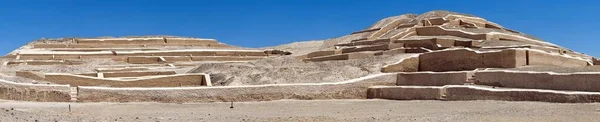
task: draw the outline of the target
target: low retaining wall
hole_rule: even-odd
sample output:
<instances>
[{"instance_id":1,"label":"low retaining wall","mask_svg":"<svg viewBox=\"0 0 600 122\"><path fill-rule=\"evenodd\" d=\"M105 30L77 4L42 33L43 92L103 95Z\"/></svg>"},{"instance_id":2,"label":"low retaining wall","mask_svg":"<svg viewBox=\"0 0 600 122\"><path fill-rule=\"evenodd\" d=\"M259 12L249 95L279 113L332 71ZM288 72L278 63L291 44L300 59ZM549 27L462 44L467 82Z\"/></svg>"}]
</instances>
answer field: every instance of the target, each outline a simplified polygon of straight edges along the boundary
<instances>
[{"instance_id":1,"label":"low retaining wall","mask_svg":"<svg viewBox=\"0 0 600 122\"><path fill-rule=\"evenodd\" d=\"M149 64L166 63L183 62L187 62L192 61L192 58L189 56L132 56L127 58L127 63L134 64Z\"/></svg>"},{"instance_id":2,"label":"low retaining wall","mask_svg":"<svg viewBox=\"0 0 600 122\"><path fill-rule=\"evenodd\" d=\"M421 54L419 57L419 67L420 71L434 71L438 72L445 71L456 71L473 70L479 68L514 68L527 65L544 65L564 67L580 67L588 65L588 61L582 59L543 52L542 51L525 49L508 49L496 51L481 52L469 49L456 49L454 50L446 50Z\"/></svg>"},{"instance_id":3,"label":"low retaining wall","mask_svg":"<svg viewBox=\"0 0 600 122\"><path fill-rule=\"evenodd\" d=\"M70 85L53 85L37 84L19 83L9 82L11 81L0 80L0 99L10 100L27 101L51 102L66 102L70 101L71 97L69 93L70 93Z\"/></svg>"},{"instance_id":4,"label":"low retaining wall","mask_svg":"<svg viewBox=\"0 0 600 122\"><path fill-rule=\"evenodd\" d=\"M317 62L324 61L341 60L359 59L367 58L375 55L373 54L375 53L363 52L359 52L355 53L350 53L334 55L318 57L316 57L302 60L304 61Z\"/></svg>"},{"instance_id":5,"label":"low retaining wall","mask_svg":"<svg viewBox=\"0 0 600 122\"><path fill-rule=\"evenodd\" d=\"M493 67L504 68L513 68L523 64L516 62L516 55L506 55L498 56L500 60L485 60L486 55L493 55L491 54L484 54L473 50L465 49L458 49L456 50L449 50L434 52L424 53L419 56L420 71L456 71L473 70L479 68ZM501 64L505 63L509 64L504 67L500 67L503 65L485 65L488 64ZM517 52L525 52L522 50L505 50L503 51ZM523 58L525 58L525 54L523 53ZM511 54L517 54L516 52ZM499 63L493 63L497 61ZM496 57L492 59L497 59ZM508 60L510 61L503 61Z\"/></svg>"},{"instance_id":6,"label":"low retaining wall","mask_svg":"<svg viewBox=\"0 0 600 122\"><path fill-rule=\"evenodd\" d=\"M397 49L393 49L379 52L375 53L375 55L392 55L408 53L421 53L430 52L430 50L423 48L395 48Z\"/></svg>"},{"instance_id":7,"label":"low retaining wall","mask_svg":"<svg viewBox=\"0 0 600 122\"><path fill-rule=\"evenodd\" d=\"M368 87L378 85L395 85L396 74L377 74L348 81L332 83L317 83L295 84L275 84L267 85L245 86L204 87L170 88L118 88L96 87L79 87L78 100L84 102L173 102L228 102L233 101L237 102L248 101L263 101L287 99L312 100L315 99L363 99L367 98L367 91Z\"/></svg>"},{"instance_id":8,"label":"low retaining wall","mask_svg":"<svg viewBox=\"0 0 600 122\"><path fill-rule=\"evenodd\" d=\"M371 40L359 41L347 43L339 44L334 45L336 46L350 46L367 45L373 45L384 44L388 44L392 42L390 39L379 39L375 40Z\"/></svg>"},{"instance_id":9,"label":"low retaining wall","mask_svg":"<svg viewBox=\"0 0 600 122\"><path fill-rule=\"evenodd\" d=\"M47 81L59 84L68 84L72 86L99 86L122 87L170 87L193 86L204 86L211 85L211 83L206 81L204 77L210 77L205 74L182 74L174 75L152 76L148 76L140 78L130 79L103 78L80 75L64 74L46 74L45 79Z\"/></svg>"},{"instance_id":10,"label":"low retaining wall","mask_svg":"<svg viewBox=\"0 0 600 122\"><path fill-rule=\"evenodd\" d=\"M475 40L504 40L522 42L526 42L539 44L541 45L557 47L556 45L550 43L532 39L518 35L512 35L498 32L478 33L469 32L457 29L448 29L441 26L433 26L429 27L420 27L416 28L417 34L417 35L424 36L453 36L472 39Z\"/></svg>"},{"instance_id":11,"label":"low retaining wall","mask_svg":"<svg viewBox=\"0 0 600 122\"><path fill-rule=\"evenodd\" d=\"M10 61L5 64L10 65L18 65L22 64L29 65L79 65L84 63L85 62L73 61L74 62L68 61L55 61L49 60L51 61Z\"/></svg>"},{"instance_id":12,"label":"low retaining wall","mask_svg":"<svg viewBox=\"0 0 600 122\"><path fill-rule=\"evenodd\" d=\"M461 31L455 30L446 30L441 27L437 26L432 26L434 27L420 27L416 28L417 35L422 36L453 36L471 39L476 40L487 40L488 38L489 37L485 34L474 34L466 33Z\"/></svg>"},{"instance_id":13,"label":"low retaining wall","mask_svg":"<svg viewBox=\"0 0 600 122\"><path fill-rule=\"evenodd\" d=\"M161 63L167 63L162 61L161 62L160 57L150 56L132 56L127 58L127 63L134 64L155 64L159 63L163 62Z\"/></svg>"},{"instance_id":14,"label":"low retaining wall","mask_svg":"<svg viewBox=\"0 0 600 122\"><path fill-rule=\"evenodd\" d=\"M369 90L368 98L373 99L411 100L445 100L452 101L475 100L493 100L516 101L539 101L548 102L571 103L579 103L600 102L600 92L575 92L551 90L529 89L503 88L494 88L470 85L448 85L444 86L378 86L370 87Z\"/></svg>"},{"instance_id":15,"label":"low retaining wall","mask_svg":"<svg viewBox=\"0 0 600 122\"><path fill-rule=\"evenodd\" d=\"M216 40L212 39L203 39L185 38L167 38L165 39L167 44L179 44L196 45L209 45L218 44L218 42Z\"/></svg>"},{"instance_id":16,"label":"low retaining wall","mask_svg":"<svg viewBox=\"0 0 600 122\"><path fill-rule=\"evenodd\" d=\"M94 69L98 72L124 72L139 71L154 70L154 71L158 70L165 71L170 71L170 70L182 68L183 67L178 67L180 66L182 65L177 65L179 66L177 67L173 66L142 66L124 67L116 67L98 68Z\"/></svg>"},{"instance_id":17,"label":"low retaining wall","mask_svg":"<svg viewBox=\"0 0 600 122\"><path fill-rule=\"evenodd\" d=\"M581 103L600 102L600 93L596 92L574 92L560 91L550 90L528 89L497 89L484 87L470 86L452 86L445 88L446 95L444 100L493 100L516 101L539 101L548 102L571 103Z\"/></svg>"},{"instance_id":18,"label":"low retaining wall","mask_svg":"<svg viewBox=\"0 0 600 122\"><path fill-rule=\"evenodd\" d=\"M266 58L267 57L259 56L192 56L191 59L193 61L246 61L257 60Z\"/></svg>"},{"instance_id":19,"label":"low retaining wall","mask_svg":"<svg viewBox=\"0 0 600 122\"><path fill-rule=\"evenodd\" d=\"M373 86L375 87L370 87L368 90L368 98L371 99L376 99L376 98L380 99L403 100L437 100L441 99L441 97L442 87L436 86Z\"/></svg>"},{"instance_id":20,"label":"low retaining wall","mask_svg":"<svg viewBox=\"0 0 600 122\"><path fill-rule=\"evenodd\" d=\"M547 53L540 51L528 51L528 58L529 56L528 64L531 65L549 65L553 66L572 67L578 67L587 66L588 62L587 61L582 59L580 60L575 60L574 57L567 57L563 55L559 55Z\"/></svg>"},{"instance_id":21,"label":"low retaining wall","mask_svg":"<svg viewBox=\"0 0 600 122\"><path fill-rule=\"evenodd\" d=\"M105 39L75 39L75 41L79 44L181 44L196 45L217 44L219 43L216 40L212 39L207 39L187 38L109 38Z\"/></svg>"},{"instance_id":22,"label":"low retaining wall","mask_svg":"<svg viewBox=\"0 0 600 122\"><path fill-rule=\"evenodd\" d=\"M398 73L397 85L402 86L402 85L417 86L434 86L455 85L462 85L468 82L469 78L473 76L474 72L464 71L460 71L462 72L418 72L402 73Z\"/></svg>"},{"instance_id":23,"label":"low retaining wall","mask_svg":"<svg viewBox=\"0 0 600 122\"><path fill-rule=\"evenodd\" d=\"M81 75L94 77L98 77L98 74L103 74L101 75L105 78L125 77L137 77L148 76L167 75L174 75L177 73L174 71L147 71L143 72L114 72L98 73L94 73L78 74L76 75Z\"/></svg>"},{"instance_id":24,"label":"low retaining wall","mask_svg":"<svg viewBox=\"0 0 600 122\"><path fill-rule=\"evenodd\" d=\"M476 79L476 84L496 86L505 87L520 88L543 89L563 90L582 91L593 91L597 92L600 91L600 73L560 73L538 72L516 71L479 71L475 73Z\"/></svg>"},{"instance_id":25,"label":"low retaining wall","mask_svg":"<svg viewBox=\"0 0 600 122\"><path fill-rule=\"evenodd\" d=\"M396 43L404 43L405 48L406 47L421 47L429 49L436 50L444 49L452 47L477 47L475 46L481 42L477 41L463 41L451 39L437 38L429 38L428 39L424 39L404 40L397 40L393 42Z\"/></svg>"},{"instance_id":26,"label":"low retaining wall","mask_svg":"<svg viewBox=\"0 0 600 122\"><path fill-rule=\"evenodd\" d=\"M109 38L105 39L75 39L75 41L79 44L98 44L100 45L105 44L163 44L166 42L164 38Z\"/></svg>"},{"instance_id":27,"label":"low retaining wall","mask_svg":"<svg viewBox=\"0 0 600 122\"><path fill-rule=\"evenodd\" d=\"M70 46L67 44L33 44L33 48L67 48Z\"/></svg>"},{"instance_id":28,"label":"low retaining wall","mask_svg":"<svg viewBox=\"0 0 600 122\"><path fill-rule=\"evenodd\" d=\"M21 60L55 60L59 59L63 60L70 59L76 59L99 58L120 58L132 56L268 56L267 51L259 50L231 50L209 49L204 49L200 50L176 50L162 51L164 50L156 51L111 51L89 52L54 52L50 51L28 52L23 52L19 54Z\"/></svg>"},{"instance_id":29,"label":"low retaining wall","mask_svg":"<svg viewBox=\"0 0 600 122\"><path fill-rule=\"evenodd\" d=\"M354 48L346 48L342 49L342 53L351 53L356 52L373 51L380 51L394 49L399 48L403 48L404 46L404 44L402 43L393 43L391 44L387 44L371 46L367 46Z\"/></svg>"},{"instance_id":30,"label":"low retaining wall","mask_svg":"<svg viewBox=\"0 0 600 122\"><path fill-rule=\"evenodd\" d=\"M262 59L266 57L262 56L132 56L127 58L127 63L134 64L149 64L170 63L181 62L200 61L248 61Z\"/></svg>"},{"instance_id":31,"label":"low retaining wall","mask_svg":"<svg viewBox=\"0 0 600 122\"><path fill-rule=\"evenodd\" d=\"M405 40L397 41L395 42L400 42L406 44L403 46L408 47L421 47L434 50L445 49L445 48L454 47L455 45L456 40L442 39L433 38L431 39L412 40Z\"/></svg>"},{"instance_id":32,"label":"low retaining wall","mask_svg":"<svg viewBox=\"0 0 600 122\"><path fill-rule=\"evenodd\" d=\"M215 44L209 43L211 44L197 44L173 43L169 43L167 44L34 44L33 47L34 49L39 48L141 48L154 47L175 46L194 46L213 47L230 47L229 45L217 43Z\"/></svg>"},{"instance_id":33,"label":"low retaining wall","mask_svg":"<svg viewBox=\"0 0 600 122\"><path fill-rule=\"evenodd\" d=\"M463 49L458 50L443 51L424 53L419 56L419 71L451 71L472 70L483 66L483 56L474 51Z\"/></svg>"}]
</instances>

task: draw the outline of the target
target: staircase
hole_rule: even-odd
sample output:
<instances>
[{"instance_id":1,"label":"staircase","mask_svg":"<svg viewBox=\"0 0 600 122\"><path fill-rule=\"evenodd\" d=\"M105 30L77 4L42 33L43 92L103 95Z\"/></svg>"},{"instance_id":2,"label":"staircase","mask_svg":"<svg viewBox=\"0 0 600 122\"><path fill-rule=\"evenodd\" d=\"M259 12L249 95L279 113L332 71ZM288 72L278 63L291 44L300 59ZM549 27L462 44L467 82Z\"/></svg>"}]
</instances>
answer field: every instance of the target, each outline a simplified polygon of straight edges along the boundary
<instances>
[{"instance_id":1,"label":"staircase","mask_svg":"<svg viewBox=\"0 0 600 122\"><path fill-rule=\"evenodd\" d=\"M70 87L70 93L69 93L71 97L71 99L69 99L73 102L76 102L78 100L77 97L78 91L77 87Z\"/></svg>"}]
</instances>

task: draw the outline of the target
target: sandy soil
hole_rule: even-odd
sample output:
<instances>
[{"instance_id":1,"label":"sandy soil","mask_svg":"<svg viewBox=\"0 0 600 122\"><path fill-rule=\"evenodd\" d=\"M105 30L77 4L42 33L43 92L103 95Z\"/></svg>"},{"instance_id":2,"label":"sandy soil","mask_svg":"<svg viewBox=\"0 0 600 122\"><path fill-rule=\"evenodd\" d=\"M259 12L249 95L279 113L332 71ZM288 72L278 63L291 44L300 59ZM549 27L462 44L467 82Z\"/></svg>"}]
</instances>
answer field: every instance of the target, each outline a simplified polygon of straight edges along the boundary
<instances>
[{"instance_id":1,"label":"sandy soil","mask_svg":"<svg viewBox=\"0 0 600 122\"><path fill-rule=\"evenodd\" d=\"M400 54L392 56L375 56L371 58L336 61L312 62L305 62L298 60L291 56L280 57L264 59L245 63L223 63L201 64L195 69L190 71L190 73L207 73L211 74L211 78L213 85L220 86L258 85L263 84L278 84L301 83L310 83L337 82L357 78L373 74L381 73L380 71L383 66L394 63L404 58L414 55L415 54Z\"/></svg>"},{"instance_id":2,"label":"sandy soil","mask_svg":"<svg viewBox=\"0 0 600 122\"><path fill-rule=\"evenodd\" d=\"M600 103L580 104L563 104L536 102L479 101L400 101L378 100L330 100L306 101L284 100L285 101L254 102L234 103L234 108L230 108L230 103L200 103L178 104L156 103L48 103L26 102L0 102L0 121L38 121L42 122L51 121L121 121L125 122L134 121L154 121L158 122L183 121L303 121L358 121L362 122L371 121L595 121L600 118ZM72 112L67 108L70 104Z\"/></svg>"},{"instance_id":3,"label":"sandy soil","mask_svg":"<svg viewBox=\"0 0 600 122\"><path fill-rule=\"evenodd\" d=\"M310 53L317 50L320 50L321 45L323 44L323 40L317 40L313 41L306 41L296 42L288 44L279 45L270 47L264 47L259 49L274 49L288 51L292 52L292 56L296 56L303 55Z\"/></svg>"}]
</instances>

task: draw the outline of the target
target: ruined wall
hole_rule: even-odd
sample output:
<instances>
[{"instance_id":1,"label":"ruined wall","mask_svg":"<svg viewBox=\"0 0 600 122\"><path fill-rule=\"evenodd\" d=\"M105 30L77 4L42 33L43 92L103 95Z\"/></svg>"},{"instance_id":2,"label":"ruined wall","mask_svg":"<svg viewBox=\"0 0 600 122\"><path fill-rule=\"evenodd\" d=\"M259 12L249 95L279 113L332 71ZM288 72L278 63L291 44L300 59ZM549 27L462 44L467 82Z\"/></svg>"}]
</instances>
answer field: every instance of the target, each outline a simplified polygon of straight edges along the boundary
<instances>
[{"instance_id":1,"label":"ruined wall","mask_svg":"<svg viewBox=\"0 0 600 122\"><path fill-rule=\"evenodd\" d=\"M411 40L401 40L404 44L405 47L421 47L429 49L437 50L446 48L453 47L455 46L455 42L454 40L442 39L433 38L431 39Z\"/></svg>"},{"instance_id":2,"label":"ruined wall","mask_svg":"<svg viewBox=\"0 0 600 122\"><path fill-rule=\"evenodd\" d=\"M419 71L454 71L473 70L480 67L484 67L483 56L480 54L474 51L463 49L458 50L446 51L434 52L424 53L419 56Z\"/></svg>"},{"instance_id":3,"label":"ruined wall","mask_svg":"<svg viewBox=\"0 0 600 122\"><path fill-rule=\"evenodd\" d=\"M430 50L422 48L397 48L395 49L387 50L375 53L374 55L394 55L398 54L415 53L423 53L430 52Z\"/></svg>"},{"instance_id":4,"label":"ruined wall","mask_svg":"<svg viewBox=\"0 0 600 122\"><path fill-rule=\"evenodd\" d=\"M430 18L432 19L427 19L428 23L430 23L432 25L442 25L450 21L448 20L447 20L444 18Z\"/></svg>"},{"instance_id":5,"label":"ruined wall","mask_svg":"<svg viewBox=\"0 0 600 122\"><path fill-rule=\"evenodd\" d=\"M166 38L166 43L169 44L178 44L195 45L209 45L218 44L218 42L216 40L212 39L199 39L181 38Z\"/></svg>"},{"instance_id":6,"label":"ruined wall","mask_svg":"<svg viewBox=\"0 0 600 122\"><path fill-rule=\"evenodd\" d=\"M581 103L600 102L600 93L582 92L570 92L547 90L521 89L497 89L480 87L466 86L454 86L450 87L445 87L445 100L493 100L516 101L540 101L549 102L572 103Z\"/></svg>"},{"instance_id":7,"label":"ruined wall","mask_svg":"<svg viewBox=\"0 0 600 122\"><path fill-rule=\"evenodd\" d=\"M516 101L539 101L548 102L571 103L581 103L600 102L600 93L590 92L579 92L559 91L551 90L529 89L507 88L494 88L481 86L467 85L448 85L444 86L375 86L368 89L368 99L381 99L404 100L438 100L453 101L476 100L493 100Z\"/></svg>"},{"instance_id":8,"label":"ruined wall","mask_svg":"<svg viewBox=\"0 0 600 122\"><path fill-rule=\"evenodd\" d=\"M363 99L367 98L367 91L368 87L378 85L395 85L396 74L377 74L348 81L332 83L317 83L295 84L275 84L267 85L245 86L204 87L170 88L117 88L95 87L79 87L78 101L87 102L228 102L233 101L237 102L248 101L263 101L287 99L312 100L317 99Z\"/></svg>"},{"instance_id":9,"label":"ruined wall","mask_svg":"<svg viewBox=\"0 0 600 122\"><path fill-rule=\"evenodd\" d=\"M572 67L578 67L587 66L588 64L587 60L573 58L571 57L566 57L564 56L541 52L542 51L528 51L529 60L528 61L529 65L546 65L553 66Z\"/></svg>"},{"instance_id":10,"label":"ruined wall","mask_svg":"<svg viewBox=\"0 0 600 122\"><path fill-rule=\"evenodd\" d=\"M35 61L10 61L5 64L10 65L18 65L22 64L31 65L77 65L82 64L85 62L75 61L61 61L49 60L37 61L33 60Z\"/></svg>"},{"instance_id":11,"label":"ruined wall","mask_svg":"<svg viewBox=\"0 0 600 122\"><path fill-rule=\"evenodd\" d=\"M466 71L463 71L459 72L418 72L402 73L398 73L397 85L401 86L405 85L424 86L434 86L455 85L461 85L465 84L468 80L470 78L471 78L474 73L472 72Z\"/></svg>"},{"instance_id":12,"label":"ruined wall","mask_svg":"<svg viewBox=\"0 0 600 122\"><path fill-rule=\"evenodd\" d=\"M378 39L374 40L359 41L348 43L337 44L334 46L350 46L367 45L376 45L387 44L391 43L391 40L389 39Z\"/></svg>"},{"instance_id":13,"label":"ruined wall","mask_svg":"<svg viewBox=\"0 0 600 122\"><path fill-rule=\"evenodd\" d=\"M70 45L66 44L35 44L34 43L33 48L66 48Z\"/></svg>"},{"instance_id":14,"label":"ruined wall","mask_svg":"<svg viewBox=\"0 0 600 122\"><path fill-rule=\"evenodd\" d=\"M20 55L20 60L60 60L77 59L100 58L110 58L122 60L127 58L129 56L269 56L264 51L252 50L174 50L170 51L117 51L112 51L90 52L44 52L22 53Z\"/></svg>"},{"instance_id":15,"label":"ruined wall","mask_svg":"<svg viewBox=\"0 0 600 122\"><path fill-rule=\"evenodd\" d=\"M405 58L398 62L394 64L387 65L382 68L382 72L386 73L393 72L415 72L419 70L419 57L417 56L413 57L411 57Z\"/></svg>"},{"instance_id":16,"label":"ruined wall","mask_svg":"<svg viewBox=\"0 0 600 122\"><path fill-rule=\"evenodd\" d=\"M134 64L154 64L159 63L161 62L160 57L143 56L131 56L133 57L128 57L127 59L127 63ZM164 62L162 63L167 63L165 62Z\"/></svg>"},{"instance_id":17,"label":"ruined wall","mask_svg":"<svg viewBox=\"0 0 600 122\"><path fill-rule=\"evenodd\" d=\"M201 44L195 43L190 44L184 43L176 43L156 44L149 43L151 44L112 44L108 43L106 44L34 44L33 47L34 49L45 48L84 48L82 49L89 48L139 48L154 47L175 46L195 46L216 47L231 47L227 45L219 43L214 44L212 43Z\"/></svg>"},{"instance_id":18,"label":"ruined wall","mask_svg":"<svg viewBox=\"0 0 600 122\"><path fill-rule=\"evenodd\" d=\"M192 56L191 59L193 61L245 61L256 60L265 58L267 57L257 56Z\"/></svg>"},{"instance_id":19,"label":"ruined wall","mask_svg":"<svg viewBox=\"0 0 600 122\"><path fill-rule=\"evenodd\" d=\"M365 51L375 51L388 50L398 48L403 48L404 46L404 44L400 43L394 43L392 44L375 45L373 46L364 46L352 48L344 48L342 49L342 53L362 52Z\"/></svg>"},{"instance_id":20,"label":"ruined wall","mask_svg":"<svg viewBox=\"0 0 600 122\"><path fill-rule=\"evenodd\" d=\"M456 30L446 30L441 27L437 26L433 26L435 27L420 27L416 28L417 35L422 36L453 36L471 39L476 40L485 40L488 38L486 34L471 34Z\"/></svg>"},{"instance_id":21,"label":"ruined wall","mask_svg":"<svg viewBox=\"0 0 600 122\"><path fill-rule=\"evenodd\" d=\"M528 65L527 54L528 50L516 50L511 49L507 50L503 50L498 52L493 52L483 53L481 54L483 57L483 61L486 69L487 68L514 68L522 66ZM480 68L484 68L484 67L478 67Z\"/></svg>"},{"instance_id":22,"label":"ruined wall","mask_svg":"<svg viewBox=\"0 0 600 122\"><path fill-rule=\"evenodd\" d=\"M19 83L9 82L11 81L0 80L0 99L10 100L27 101L53 102L66 102L70 101L71 97L69 93L70 89L69 85L53 85L37 84Z\"/></svg>"},{"instance_id":23,"label":"ruined wall","mask_svg":"<svg viewBox=\"0 0 600 122\"><path fill-rule=\"evenodd\" d=\"M110 39L75 39L75 41L79 44L100 44L98 45L107 44L163 44L165 43L165 39L163 38L112 38Z\"/></svg>"},{"instance_id":24,"label":"ruined wall","mask_svg":"<svg viewBox=\"0 0 600 122\"><path fill-rule=\"evenodd\" d=\"M130 56L132 57L128 57L127 63L134 64L149 64L166 63L170 63L186 61L187 62L192 61L192 58L189 56Z\"/></svg>"},{"instance_id":25,"label":"ruined wall","mask_svg":"<svg viewBox=\"0 0 600 122\"><path fill-rule=\"evenodd\" d=\"M103 77L106 78L125 77L137 77L148 76L167 75L174 75L177 73L174 71L151 71L141 72L138 71L134 72L110 72L102 73ZM87 73L83 74L76 74L79 75L94 77L98 77L98 74L100 73Z\"/></svg>"},{"instance_id":26,"label":"ruined wall","mask_svg":"<svg viewBox=\"0 0 600 122\"><path fill-rule=\"evenodd\" d=\"M193 86L205 86L207 85L204 80L205 74L183 74L179 75L157 76L148 76L143 78L126 80L101 78L85 76L78 75L64 74L46 74L45 78L47 81L59 84L68 84L72 86L99 86L122 87L170 87Z\"/></svg>"},{"instance_id":27,"label":"ruined wall","mask_svg":"<svg viewBox=\"0 0 600 122\"><path fill-rule=\"evenodd\" d=\"M127 58L127 62L131 64L148 64L169 63L182 62L197 61L248 61L262 59L266 57L261 56L133 56ZM160 59L162 57L164 60Z\"/></svg>"},{"instance_id":28,"label":"ruined wall","mask_svg":"<svg viewBox=\"0 0 600 122\"><path fill-rule=\"evenodd\" d=\"M480 71L475 74L477 80L475 83L477 84L495 86L506 87L519 88L542 89L564 90L581 91L593 91L597 92L600 91L600 73L559 73L537 72L513 71Z\"/></svg>"},{"instance_id":29,"label":"ruined wall","mask_svg":"<svg viewBox=\"0 0 600 122\"><path fill-rule=\"evenodd\" d=\"M442 87L438 87L432 86L433 87L421 86L376 86L368 88L368 95L367 95L369 99L381 99L402 100L436 100L441 99L441 95Z\"/></svg>"},{"instance_id":30,"label":"ruined wall","mask_svg":"<svg viewBox=\"0 0 600 122\"><path fill-rule=\"evenodd\" d=\"M529 65L543 65L565 67L581 67L589 65L586 60L570 57L534 50L508 49L497 51L480 52L468 49L457 49L455 50L446 50L421 54L419 57L419 67L420 71L434 71L438 72L443 71L456 71L473 70L479 68L514 68Z\"/></svg>"},{"instance_id":31,"label":"ruined wall","mask_svg":"<svg viewBox=\"0 0 600 122\"><path fill-rule=\"evenodd\" d=\"M302 60L304 61L309 61L316 62L323 61L340 60L360 59L367 58L375 55L373 54L375 53L366 52L359 52L355 53L350 53L334 55L328 56L316 57L312 58Z\"/></svg>"}]
</instances>

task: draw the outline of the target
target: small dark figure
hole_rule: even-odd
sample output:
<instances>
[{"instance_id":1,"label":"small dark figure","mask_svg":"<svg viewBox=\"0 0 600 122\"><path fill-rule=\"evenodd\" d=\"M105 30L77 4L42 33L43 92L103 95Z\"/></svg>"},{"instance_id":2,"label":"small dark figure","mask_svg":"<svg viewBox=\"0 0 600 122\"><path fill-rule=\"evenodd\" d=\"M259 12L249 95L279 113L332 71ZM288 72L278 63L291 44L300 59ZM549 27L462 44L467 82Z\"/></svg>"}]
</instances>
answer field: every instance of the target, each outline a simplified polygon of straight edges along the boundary
<instances>
[{"instance_id":1,"label":"small dark figure","mask_svg":"<svg viewBox=\"0 0 600 122\"><path fill-rule=\"evenodd\" d=\"M231 104L230 109L233 109L234 108L233 103L232 101Z\"/></svg>"}]
</instances>

